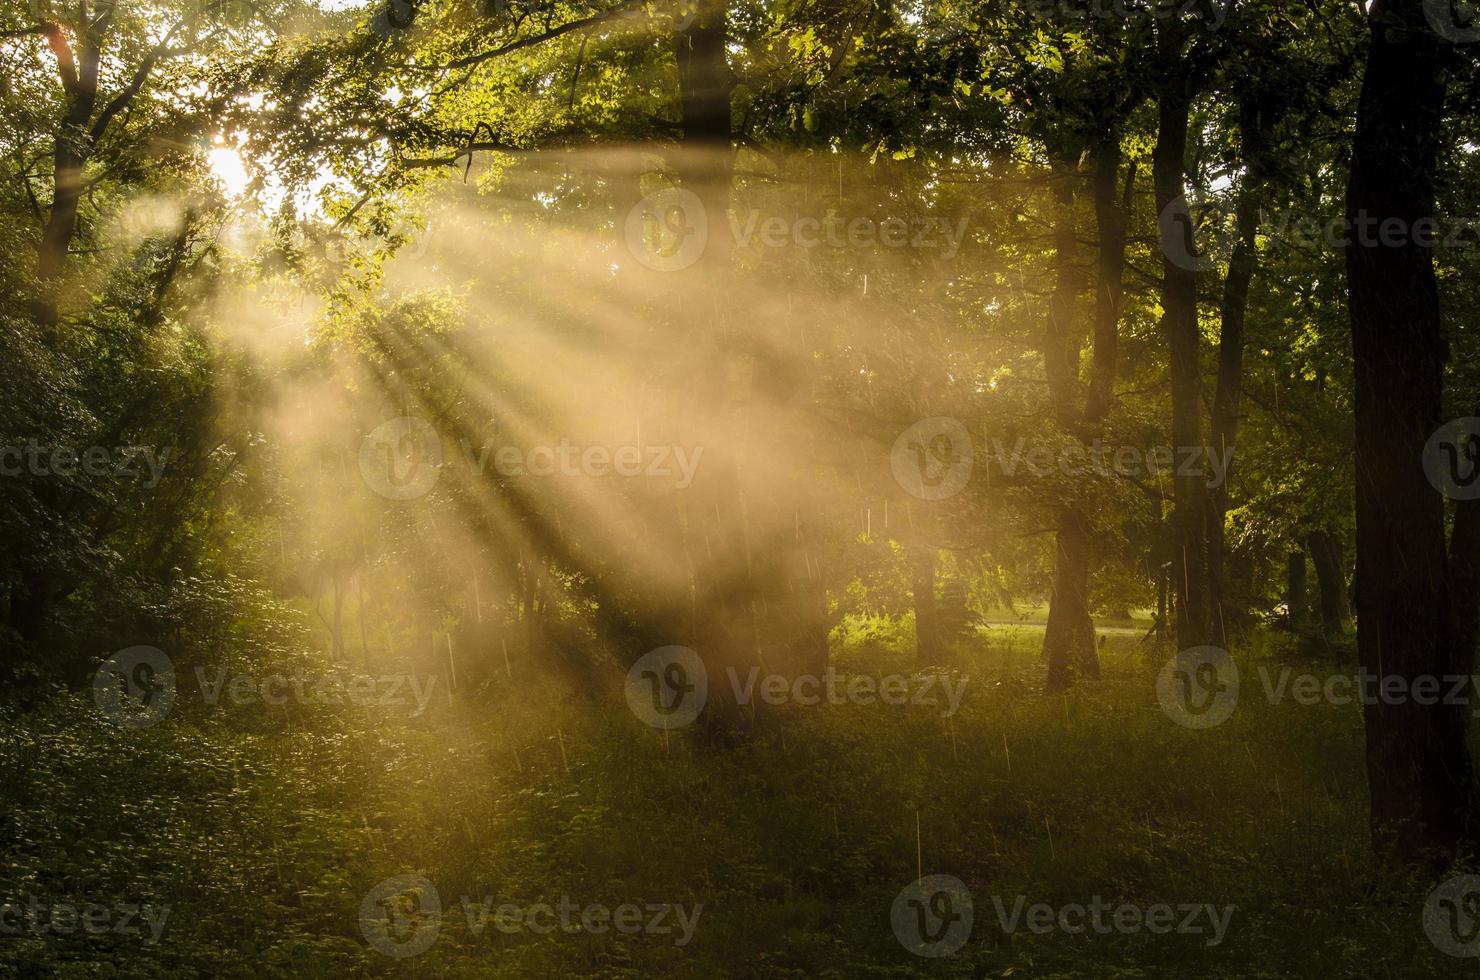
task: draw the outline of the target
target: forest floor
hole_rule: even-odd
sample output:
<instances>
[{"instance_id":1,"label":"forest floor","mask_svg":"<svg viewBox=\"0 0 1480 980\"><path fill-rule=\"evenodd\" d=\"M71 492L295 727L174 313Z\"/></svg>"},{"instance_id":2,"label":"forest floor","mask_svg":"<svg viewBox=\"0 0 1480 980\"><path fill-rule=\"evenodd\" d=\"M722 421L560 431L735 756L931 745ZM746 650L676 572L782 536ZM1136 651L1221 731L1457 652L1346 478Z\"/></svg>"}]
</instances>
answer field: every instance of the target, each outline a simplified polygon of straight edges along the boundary
<instances>
[{"instance_id":1,"label":"forest floor","mask_svg":"<svg viewBox=\"0 0 1480 980\"><path fill-rule=\"evenodd\" d=\"M1139 646L1134 630L1116 631L1106 643L1104 678L1060 696L1043 697L1037 630L988 627L963 658L964 696L953 716L939 705L833 704L784 708L755 740L722 753L639 724L623 703L569 699L545 684L493 683L412 703L282 709L259 703L186 703L153 728L123 729L102 718L88 693L55 693L30 712L0 712L0 812L7 813L0 897L24 907L138 906L159 930L30 929L0 939L0 973L19 976L808 977L1365 977L1457 975L1467 962L1441 954L1424 934L1423 906L1431 885L1376 866L1368 853L1360 708L1269 697L1284 661L1277 638L1262 635L1235 652L1243 687L1231 718L1202 731L1175 724L1157 704L1155 678L1165 655ZM890 925L895 898L921 874L958 877L973 896L972 931L955 954L932 959L909 953ZM385 878L419 875L434 887L442 911L424 952L403 958L370 947L362 930L362 901ZM478 910L543 903L582 910L665 905L667 922L624 933L493 921ZM836 658L842 670L909 673L908 637L850 632ZM1140 909L1121 926L1098 929L1058 910L1096 904ZM1013 911L1044 903L1057 911L1035 929ZM1142 916L1163 905L1187 911L1156 931ZM1294 670L1324 676L1350 668L1295 663Z\"/></svg>"}]
</instances>

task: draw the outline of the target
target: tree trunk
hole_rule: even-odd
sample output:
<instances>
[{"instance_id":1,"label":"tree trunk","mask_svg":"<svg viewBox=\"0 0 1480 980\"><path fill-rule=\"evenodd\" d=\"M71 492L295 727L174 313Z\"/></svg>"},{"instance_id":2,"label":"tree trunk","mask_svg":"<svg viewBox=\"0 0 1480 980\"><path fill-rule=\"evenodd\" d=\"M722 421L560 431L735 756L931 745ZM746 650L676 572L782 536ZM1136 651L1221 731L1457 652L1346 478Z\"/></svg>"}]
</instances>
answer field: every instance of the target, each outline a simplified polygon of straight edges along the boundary
<instances>
[{"instance_id":1,"label":"tree trunk","mask_svg":"<svg viewBox=\"0 0 1480 980\"><path fill-rule=\"evenodd\" d=\"M1065 508L1059 522L1055 583L1045 630L1044 649L1048 662L1047 691L1054 692L1065 690L1071 685L1075 671L1098 679L1100 671L1088 601L1089 555L1089 535L1083 515L1073 508Z\"/></svg>"},{"instance_id":2,"label":"tree trunk","mask_svg":"<svg viewBox=\"0 0 1480 980\"><path fill-rule=\"evenodd\" d=\"M1092 184L1098 242L1096 270L1092 368L1082 416L1075 416L1080 344L1074 326L1076 294L1086 285L1075 259L1074 194L1077 167L1061 162L1056 169L1056 216L1054 228L1057 275L1044 348L1046 373L1055 415L1061 426L1088 442L1101 432L1111 404L1116 367L1128 201L1133 183L1133 172L1127 176L1124 200L1116 197L1120 155L1118 139L1111 134L1095 145ZM1089 604L1090 537L1088 516L1081 506L1067 505L1059 509L1055 559L1055 580L1042 649L1048 664L1047 690L1060 691L1072 685L1076 672L1097 679L1101 673Z\"/></svg>"},{"instance_id":3,"label":"tree trunk","mask_svg":"<svg viewBox=\"0 0 1480 980\"><path fill-rule=\"evenodd\" d=\"M1075 191L1080 171L1071 151L1062 155L1053 168L1054 221L1053 225L1055 286L1050 296L1042 346L1046 378L1052 411L1060 429L1070 433L1078 431L1077 395L1081 338L1077 317L1078 297L1085 284L1085 275L1078 264L1075 219ZM1076 506L1058 507L1055 558L1055 580L1043 642L1043 655L1048 664L1047 690L1062 691L1072 684L1074 666L1088 659L1078 645L1090 621L1087 600L1088 557L1084 518ZM1094 657L1091 640L1088 658Z\"/></svg>"},{"instance_id":4,"label":"tree trunk","mask_svg":"<svg viewBox=\"0 0 1480 980\"><path fill-rule=\"evenodd\" d=\"M97 100L102 37L113 13L110 7L80 29L78 60L74 63L72 50L59 28L46 35L54 53L66 96L66 108L53 144L53 197L38 246L36 269L37 291L32 300L32 315L49 343L54 340L58 317L58 291L72 241L76 235L80 202L84 191L83 171L95 138L90 125Z\"/></svg>"},{"instance_id":5,"label":"tree trunk","mask_svg":"<svg viewBox=\"0 0 1480 980\"><path fill-rule=\"evenodd\" d=\"M1355 436L1358 645L1360 665L1372 674L1406 679L1470 673L1475 648L1462 623L1476 596L1451 591L1473 566L1473 554L1446 555L1444 502L1419 465L1425 445L1440 420L1446 346L1443 340L1431 247L1405 234L1398 245L1382 245L1373 231L1391 220L1408 230L1433 222L1433 176L1446 86L1444 50L1426 23L1421 0L1395 0L1372 8L1372 35L1358 107L1346 208L1352 240L1345 250L1355 374ZM1430 847L1448 853L1473 840L1472 760L1466 740L1470 706L1444 698L1432 705L1372 697L1364 706L1372 837L1378 851L1412 859ZM1471 508L1461 508L1456 533L1469 527Z\"/></svg>"},{"instance_id":6,"label":"tree trunk","mask_svg":"<svg viewBox=\"0 0 1480 980\"><path fill-rule=\"evenodd\" d=\"M1157 590L1157 616L1155 625L1157 641L1165 641L1169 638L1168 625L1169 604L1168 599L1168 570L1166 564L1158 564L1156 576Z\"/></svg>"},{"instance_id":7,"label":"tree trunk","mask_svg":"<svg viewBox=\"0 0 1480 980\"><path fill-rule=\"evenodd\" d=\"M1201 383L1196 298L1197 280L1193 237L1184 194L1185 159L1191 99L1177 28L1168 28L1160 39L1162 50L1157 143L1153 153L1154 187L1163 257L1161 327L1167 343L1172 397L1171 426L1172 444L1179 455L1201 450ZM1177 596L1176 641L1180 650L1208 643L1213 639L1206 553L1205 482L1200 454L1197 465L1178 465L1174 479L1172 586Z\"/></svg>"},{"instance_id":8,"label":"tree trunk","mask_svg":"<svg viewBox=\"0 0 1480 980\"><path fill-rule=\"evenodd\" d=\"M1287 611L1286 622L1289 629L1296 630L1302 629L1308 619L1306 608L1307 580L1306 558L1303 550L1290 550L1287 556L1287 574L1286 601Z\"/></svg>"},{"instance_id":9,"label":"tree trunk","mask_svg":"<svg viewBox=\"0 0 1480 980\"><path fill-rule=\"evenodd\" d=\"M1241 618L1242 610L1231 609L1229 579L1225 554L1225 529L1240 402L1245 327L1249 290L1257 266L1256 235L1259 223L1259 208L1264 138L1258 114L1246 100L1241 106L1240 119L1242 153L1245 163L1245 175L1235 210L1235 240L1222 292L1217 381L1211 419L1210 450L1227 459L1221 483L1208 489L1208 575L1210 599L1221 645L1228 647L1226 620Z\"/></svg>"},{"instance_id":10,"label":"tree trunk","mask_svg":"<svg viewBox=\"0 0 1480 980\"><path fill-rule=\"evenodd\" d=\"M693 579L692 645L706 665L710 693L701 720L711 741L729 742L751 726L749 712L737 702L730 673L743 673L758 657L754 615L755 587L746 502L739 480L738 455L744 426L731 388L732 362L744 345L737 342L732 316L728 211L732 164L731 104L734 82L727 61L727 4L722 0L702 0L691 24L676 36L682 129L680 169L684 189L696 195L703 210L707 234L698 262L681 274L697 298L686 326L697 361L690 377L689 404L704 428L695 444L706 445L704 464L696 473L685 504L687 536Z\"/></svg>"},{"instance_id":11,"label":"tree trunk","mask_svg":"<svg viewBox=\"0 0 1480 980\"><path fill-rule=\"evenodd\" d=\"M1340 546L1336 539L1322 528L1307 534L1306 542L1316 574L1321 628L1325 636L1338 636L1343 632L1350 617L1343 561Z\"/></svg>"},{"instance_id":12,"label":"tree trunk","mask_svg":"<svg viewBox=\"0 0 1480 980\"><path fill-rule=\"evenodd\" d=\"M921 669L940 666L945 660L939 626L938 608L935 593L936 552L933 546L921 540L915 540L908 547L911 586L915 616L916 652L916 668Z\"/></svg>"}]
</instances>

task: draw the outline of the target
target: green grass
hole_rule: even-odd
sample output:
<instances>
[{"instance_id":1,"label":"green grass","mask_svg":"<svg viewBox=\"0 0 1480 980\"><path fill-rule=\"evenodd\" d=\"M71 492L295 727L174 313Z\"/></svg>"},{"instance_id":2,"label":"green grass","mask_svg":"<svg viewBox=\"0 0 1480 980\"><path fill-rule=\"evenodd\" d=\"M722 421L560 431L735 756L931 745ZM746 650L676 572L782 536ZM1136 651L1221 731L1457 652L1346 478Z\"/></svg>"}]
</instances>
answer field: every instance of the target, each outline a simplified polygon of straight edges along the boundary
<instances>
[{"instance_id":1,"label":"green grass","mask_svg":"<svg viewBox=\"0 0 1480 980\"><path fill-rule=\"evenodd\" d=\"M1103 682L1044 698L1035 631L991 628L970 651L962 710L947 720L936 707L846 705L783 709L754 741L722 754L641 726L618 699L592 706L538 683L503 683L477 696L439 697L420 719L394 708L324 710L271 725L185 706L155 728L123 732L99 717L88 697L58 693L33 713L7 712L0 744L7 846L0 896L170 904L170 919L157 947L115 935L0 939L0 970L64 976L773 977L1362 977L1455 975L1462 964L1431 948L1419 920L1429 886L1375 866L1368 854L1359 709L1266 703L1244 651L1245 693L1231 720L1205 732L1175 726L1156 705L1153 682L1161 655L1143 656L1133 637L1111 637ZM460 895L522 905L568 896L578 904L704 903L693 942L680 949L670 936L471 932L457 903ZM1003 933L991 896L1039 902L1207 903L1238 906L1221 946L1194 935ZM895 939L888 921L894 896L915 878L919 869L960 877L975 895L975 926L964 949L939 961L913 957ZM438 888L445 912L439 936L424 955L396 961L366 947L357 922L361 897L384 877L420 873ZM908 644L886 636L837 656L850 669L909 671Z\"/></svg>"}]
</instances>

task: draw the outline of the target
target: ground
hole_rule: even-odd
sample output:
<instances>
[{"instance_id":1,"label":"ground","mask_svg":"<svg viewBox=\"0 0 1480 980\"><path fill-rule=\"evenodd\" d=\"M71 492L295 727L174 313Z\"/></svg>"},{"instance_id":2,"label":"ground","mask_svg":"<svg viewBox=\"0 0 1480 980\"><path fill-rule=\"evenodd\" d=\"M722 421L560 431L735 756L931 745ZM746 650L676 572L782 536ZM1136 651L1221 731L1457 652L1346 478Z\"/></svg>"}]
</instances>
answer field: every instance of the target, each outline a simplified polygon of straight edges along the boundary
<instances>
[{"instance_id":1,"label":"ground","mask_svg":"<svg viewBox=\"0 0 1480 980\"><path fill-rule=\"evenodd\" d=\"M992 625L968 643L962 670L969 678L958 713L946 718L941 704L791 706L754 742L720 753L639 724L619 696L597 707L514 677L479 691L437 692L419 716L408 705L277 710L258 705L182 705L155 727L123 730L100 716L89 693L53 695L34 713L6 712L0 743L7 849L0 894L54 905L109 900L169 910L159 940L113 932L0 938L0 971L24 976L817 977L1363 977L1460 975L1467 962L1440 954L1422 929L1423 902L1431 885L1374 865L1367 843L1360 708L1268 700L1257 668L1279 671L1284 643L1262 634L1235 650L1244 688L1230 720L1206 731L1175 725L1157 703L1155 679L1165 655L1139 645L1139 630L1115 631L1106 645L1104 679L1060 697L1042 696L1037 627ZM1216 945L1206 920L1200 932L1003 930L997 905L1008 914L1021 905L1235 906ZM919 875L952 874L971 891L975 921L960 951L933 960L908 953L890 926L895 897ZM672 914L668 932L502 931L463 909L562 901L581 907L668 904L697 916L685 944ZM361 901L380 881L415 874L434 886L444 913L426 952L399 959L371 947L362 928ZM842 630L841 670L909 671L907 629ZM1296 664L1319 674L1341 668Z\"/></svg>"}]
</instances>

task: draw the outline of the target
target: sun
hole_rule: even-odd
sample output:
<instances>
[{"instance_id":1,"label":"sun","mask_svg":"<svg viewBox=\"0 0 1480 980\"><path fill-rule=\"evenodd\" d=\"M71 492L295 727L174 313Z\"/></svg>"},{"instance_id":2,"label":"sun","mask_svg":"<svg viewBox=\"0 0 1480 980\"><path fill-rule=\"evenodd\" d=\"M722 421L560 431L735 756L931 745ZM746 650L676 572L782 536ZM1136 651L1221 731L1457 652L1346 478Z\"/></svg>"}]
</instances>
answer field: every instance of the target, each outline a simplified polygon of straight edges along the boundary
<instances>
[{"instance_id":1,"label":"sun","mask_svg":"<svg viewBox=\"0 0 1480 980\"><path fill-rule=\"evenodd\" d=\"M211 173L231 198L239 197L245 192L250 180L241 157L237 150L230 146L218 145L209 151L208 160Z\"/></svg>"}]
</instances>

